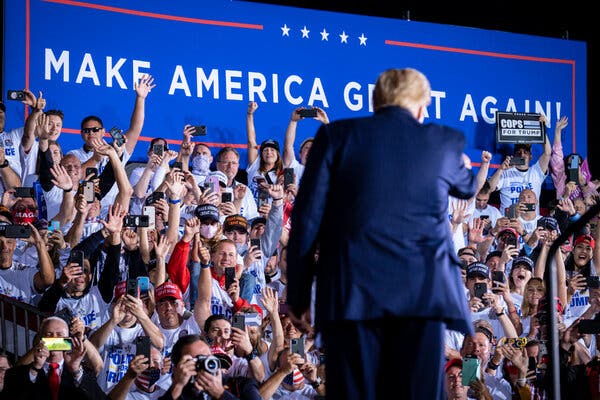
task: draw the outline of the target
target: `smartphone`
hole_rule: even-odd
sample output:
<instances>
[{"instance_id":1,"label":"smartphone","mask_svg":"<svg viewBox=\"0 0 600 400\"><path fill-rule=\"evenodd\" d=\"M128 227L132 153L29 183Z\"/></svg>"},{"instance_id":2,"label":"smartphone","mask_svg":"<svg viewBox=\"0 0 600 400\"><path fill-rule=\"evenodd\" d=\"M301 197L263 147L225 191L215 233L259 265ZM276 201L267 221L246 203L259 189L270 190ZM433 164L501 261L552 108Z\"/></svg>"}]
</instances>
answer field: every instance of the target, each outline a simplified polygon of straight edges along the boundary
<instances>
[{"instance_id":1,"label":"smartphone","mask_svg":"<svg viewBox=\"0 0 600 400\"><path fill-rule=\"evenodd\" d=\"M124 217L123 224L124 227L149 227L150 222L149 217L148 215L128 215Z\"/></svg>"},{"instance_id":2,"label":"smartphone","mask_svg":"<svg viewBox=\"0 0 600 400\"><path fill-rule=\"evenodd\" d=\"M232 197L233 197L231 192L222 192L221 197L221 202L224 203L228 202L232 202Z\"/></svg>"},{"instance_id":3,"label":"smartphone","mask_svg":"<svg viewBox=\"0 0 600 400\"><path fill-rule=\"evenodd\" d=\"M514 166L520 166L525 165L525 158L523 157L511 157L511 159L509 163L509 165Z\"/></svg>"},{"instance_id":4,"label":"smartphone","mask_svg":"<svg viewBox=\"0 0 600 400\"><path fill-rule=\"evenodd\" d=\"M217 176L211 175L206 178L204 182L204 186L205 188L209 188L213 193L219 193L220 191L220 184Z\"/></svg>"},{"instance_id":5,"label":"smartphone","mask_svg":"<svg viewBox=\"0 0 600 400\"><path fill-rule=\"evenodd\" d=\"M194 131L192 132L192 136L202 136L207 134L206 126L204 125L197 125L199 126L194 126Z\"/></svg>"},{"instance_id":6,"label":"smartphone","mask_svg":"<svg viewBox=\"0 0 600 400\"><path fill-rule=\"evenodd\" d=\"M294 169L292 168L284 168L284 188L291 184L293 184L295 180L294 177Z\"/></svg>"},{"instance_id":7,"label":"smartphone","mask_svg":"<svg viewBox=\"0 0 600 400\"><path fill-rule=\"evenodd\" d=\"M489 219L489 215L480 215L479 219L480 218L482 220L484 220Z\"/></svg>"},{"instance_id":8,"label":"smartphone","mask_svg":"<svg viewBox=\"0 0 600 400\"><path fill-rule=\"evenodd\" d=\"M487 287L487 283L483 282L478 282L480 283L475 283L474 288L474 293L475 297L477 297L481 299L483 299L483 295L488 291Z\"/></svg>"},{"instance_id":9,"label":"smartphone","mask_svg":"<svg viewBox=\"0 0 600 400\"><path fill-rule=\"evenodd\" d=\"M83 189L82 189L84 197L87 203L93 203L95 200L95 186L93 181L85 181L83 184Z\"/></svg>"},{"instance_id":10,"label":"smartphone","mask_svg":"<svg viewBox=\"0 0 600 400\"><path fill-rule=\"evenodd\" d=\"M595 288L600 288L600 277L598 276L590 276L586 278L588 288L592 288L597 289Z\"/></svg>"},{"instance_id":11,"label":"smartphone","mask_svg":"<svg viewBox=\"0 0 600 400\"><path fill-rule=\"evenodd\" d=\"M516 211L516 205L514 204L506 208L505 209L505 216L510 219L514 219L517 218Z\"/></svg>"},{"instance_id":12,"label":"smartphone","mask_svg":"<svg viewBox=\"0 0 600 400\"><path fill-rule=\"evenodd\" d=\"M491 277L493 281L503 283L505 283L505 276L503 272L501 271L492 271L491 273Z\"/></svg>"},{"instance_id":13,"label":"smartphone","mask_svg":"<svg viewBox=\"0 0 600 400\"><path fill-rule=\"evenodd\" d=\"M70 309L67 307L65 307L60 310L56 312L55 312L54 316L58 317L62 319L70 326L72 320L74 316Z\"/></svg>"},{"instance_id":14,"label":"smartphone","mask_svg":"<svg viewBox=\"0 0 600 400\"><path fill-rule=\"evenodd\" d=\"M42 341L47 348L51 351L70 351L72 348L72 338L47 337L43 337Z\"/></svg>"},{"instance_id":15,"label":"smartphone","mask_svg":"<svg viewBox=\"0 0 600 400\"><path fill-rule=\"evenodd\" d=\"M28 198L34 198L35 196L35 191L33 187L17 187L16 186L14 195L15 197Z\"/></svg>"},{"instance_id":16,"label":"smartphone","mask_svg":"<svg viewBox=\"0 0 600 400\"><path fill-rule=\"evenodd\" d=\"M526 212L527 211L535 211L536 207L535 203L524 203Z\"/></svg>"},{"instance_id":17,"label":"smartphone","mask_svg":"<svg viewBox=\"0 0 600 400\"><path fill-rule=\"evenodd\" d=\"M137 283L139 290L140 298L145 298L149 296L150 284L149 277L147 276L141 276L137 277Z\"/></svg>"},{"instance_id":18,"label":"smartphone","mask_svg":"<svg viewBox=\"0 0 600 400\"><path fill-rule=\"evenodd\" d=\"M232 316L232 324L231 322L232 327L235 327L242 330L245 330L245 316L246 315L237 313Z\"/></svg>"},{"instance_id":19,"label":"smartphone","mask_svg":"<svg viewBox=\"0 0 600 400\"><path fill-rule=\"evenodd\" d=\"M313 108L308 108L310 109L301 109L297 111L299 115L303 118L313 118L317 117L317 109Z\"/></svg>"},{"instance_id":20,"label":"smartphone","mask_svg":"<svg viewBox=\"0 0 600 400\"><path fill-rule=\"evenodd\" d=\"M225 267L224 272L225 270L225 289L228 289L233 282L234 284L235 278L235 267Z\"/></svg>"},{"instance_id":21,"label":"smartphone","mask_svg":"<svg viewBox=\"0 0 600 400\"><path fill-rule=\"evenodd\" d=\"M136 347L136 355L142 355L146 356L147 359L150 360L151 342L149 337L147 336L138 336L134 339L134 343Z\"/></svg>"},{"instance_id":22,"label":"smartphone","mask_svg":"<svg viewBox=\"0 0 600 400\"><path fill-rule=\"evenodd\" d=\"M469 386L473 382L481 378L481 364L480 360L476 357L471 357L465 356L462 361L462 386Z\"/></svg>"},{"instance_id":23,"label":"smartphone","mask_svg":"<svg viewBox=\"0 0 600 400\"><path fill-rule=\"evenodd\" d=\"M154 206L144 206L142 209L142 215L148 216L148 228L153 229L155 229L156 212Z\"/></svg>"},{"instance_id":24,"label":"smartphone","mask_svg":"<svg viewBox=\"0 0 600 400\"><path fill-rule=\"evenodd\" d=\"M261 249L261 243L259 238L253 238L251 239L250 240L250 245L253 246L258 247L256 248Z\"/></svg>"},{"instance_id":25,"label":"smartphone","mask_svg":"<svg viewBox=\"0 0 600 400\"><path fill-rule=\"evenodd\" d=\"M577 323L578 330L580 334L595 334L600 333L600 320L592 319L582 319Z\"/></svg>"},{"instance_id":26,"label":"smartphone","mask_svg":"<svg viewBox=\"0 0 600 400\"><path fill-rule=\"evenodd\" d=\"M527 343L527 338L525 337L521 337L519 338L503 338L500 343L501 344L506 344L518 349L521 349L525 347Z\"/></svg>"},{"instance_id":27,"label":"smartphone","mask_svg":"<svg viewBox=\"0 0 600 400\"><path fill-rule=\"evenodd\" d=\"M25 92L21 90L8 90L7 93L7 100L13 100L20 101L25 100L26 96Z\"/></svg>"},{"instance_id":28,"label":"smartphone","mask_svg":"<svg viewBox=\"0 0 600 400\"><path fill-rule=\"evenodd\" d=\"M181 170L183 169L182 164L183 163L179 161L175 161L174 163L173 161L171 168L173 169L177 169Z\"/></svg>"},{"instance_id":29,"label":"smartphone","mask_svg":"<svg viewBox=\"0 0 600 400\"><path fill-rule=\"evenodd\" d=\"M290 343L290 351L291 353L295 353L301 355L303 358L305 355L305 351L304 347L305 343L304 342L304 337L299 337L301 338L291 338Z\"/></svg>"},{"instance_id":30,"label":"smartphone","mask_svg":"<svg viewBox=\"0 0 600 400\"><path fill-rule=\"evenodd\" d=\"M81 250L71 250L69 257L69 263L74 263L81 267L82 271L79 275L83 275L84 261L84 252Z\"/></svg>"},{"instance_id":31,"label":"smartphone","mask_svg":"<svg viewBox=\"0 0 600 400\"><path fill-rule=\"evenodd\" d=\"M166 197L164 192L156 191L149 195L146 200L146 205L152 205L157 201L161 199L165 199Z\"/></svg>"},{"instance_id":32,"label":"smartphone","mask_svg":"<svg viewBox=\"0 0 600 400\"><path fill-rule=\"evenodd\" d=\"M153 145L152 150L153 154L160 156L162 156L164 152L164 145L160 143L158 143Z\"/></svg>"},{"instance_id":33,"label":"smartphone","mask_svg":"<svg viewBox=\"0 0 600 400\"><path fill-rule=\"evenodd\" d=\"M126 292L129 296L130 295L134 297L140 297L140 293L137 279L133 278L129 278L127 281Z\"/></svg>"},{"instance_id":34,"label":"smartphone","mask_svg":"<svg viewBox=\"0 0 600 400\"><path fill-rule=\"evenodd\" d=\"M269 196L270 197L268 193L262 190L259 190L258 199L258 206L259 208L266 204L268 204L269 200Z\"/></svg>"},{"instance_id":35,"label":"smartphone","mask_svg":"<svg viewBox=\"0 0 600 400\"><path fill-rule=\"evenodd\" d=\"M567 182L573 182L578 183L579 181L579 170L577 169L573 169L569 168L568 171L568 178Z\"/></svg>"},{"instance_id":36,"label":"smartphone","mask_svg":"<svg viewBox=\"0 0 600 400\"><path fill-rule=\"evenodd\" d=\"M85 174L86 178L90 177L89 178L90 181L94 179L98 178L98 168L94 167L87 167L86 170Z\"/></svg>"},{"instance_id":37,"label":"smartphone","mask_svg":"<svg viewBox=\"0 0 600 400\"><path fill-rule=\"evenodd\" d=\"M31 230L30 226L26 225L2 225L0 228L0 236L3 236L7 238L20 238L22 239L31 237Z\"/></svg>"},{"instance_id":38,"label":"smartphone","mask_svg":"<svg viewBox=\"0 0 600 400\"><path fill-rule=\"evenodd\" d=\"M536 357L531 356L529 357L528 358L528 370L537 372L537 362Z\"/></svg>"},{"instance_id":39,"label":"smartphone","mask_svg":"<svg viewBox=\"0 0 600 400\"><path fill-rule=\"evenodd\" d=\"M114 143L119 147L123 145L125 141L125 137L122 130L115 126L115 127L111 128L109 132L109 133L112 138Z\"/></svg>"}]
</instances>

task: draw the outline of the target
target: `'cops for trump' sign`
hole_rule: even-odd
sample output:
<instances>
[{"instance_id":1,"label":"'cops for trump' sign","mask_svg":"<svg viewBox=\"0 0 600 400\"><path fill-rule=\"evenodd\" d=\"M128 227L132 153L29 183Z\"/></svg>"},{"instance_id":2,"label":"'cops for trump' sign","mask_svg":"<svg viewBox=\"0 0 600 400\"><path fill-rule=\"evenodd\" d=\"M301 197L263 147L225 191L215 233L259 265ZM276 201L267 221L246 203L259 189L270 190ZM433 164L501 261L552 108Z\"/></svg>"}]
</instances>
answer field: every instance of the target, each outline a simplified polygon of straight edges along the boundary
<instances>
[{"instance_id":1,"label":"'cops for trump' sign","mask_svg":"<svg viewBox=\"0 0 600 400\"><path fill-rule=\"evenodd\" d=\"M545 143L545 124L540 121L540 113L504 112L498 111L496 114L496 137L498 143Z\"/></svg>"}]
</instances>

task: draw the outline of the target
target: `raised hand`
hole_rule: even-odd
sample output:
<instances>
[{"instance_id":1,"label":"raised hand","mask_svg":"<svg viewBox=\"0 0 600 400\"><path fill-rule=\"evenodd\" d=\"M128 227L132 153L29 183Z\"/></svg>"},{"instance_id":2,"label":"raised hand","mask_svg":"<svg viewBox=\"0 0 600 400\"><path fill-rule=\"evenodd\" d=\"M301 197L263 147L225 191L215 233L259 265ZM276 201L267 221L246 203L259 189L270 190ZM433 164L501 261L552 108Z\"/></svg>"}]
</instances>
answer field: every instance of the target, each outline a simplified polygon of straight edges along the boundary
<instances>
[{"instance_id":1,"label":"raised hand","mask_svg":"<svg viewBox=\"0 0 600 400\"><path fill-rule=\"evenodd\" d=\"M137 96L145 99L149 93L157 85L154 82L154 78L150 75L145 74L140 78L139 82L134 82L134 88L136 92Z\"/></svg>"},{"instance_id":2,"label":"raised hand","mask_svg":"<svg viewBox=\"0 0 600 400\"><path fill-rule=\"evenodd\" d=\"M109 207L108 217L108 221L101 220L100 222L103 224L104 228L108 230L112 234L117 233L115 232L120 232L123 226L123 219L127 213L127 212L119 203L115 203L115 204Z\"/></svg>"},{"instance_id":3,"label":"raised hand","mask_svg":"<svg viewBox=\"0 0 600 400\"><path fill-rule=\"evenodd\" d=\"M53 177L51 181L55 186L61 189L66 190L73 189L74 184L71 178L68 174L65 168L59 164L55 164L49 169Z\"/></svg>"}]
</instances>

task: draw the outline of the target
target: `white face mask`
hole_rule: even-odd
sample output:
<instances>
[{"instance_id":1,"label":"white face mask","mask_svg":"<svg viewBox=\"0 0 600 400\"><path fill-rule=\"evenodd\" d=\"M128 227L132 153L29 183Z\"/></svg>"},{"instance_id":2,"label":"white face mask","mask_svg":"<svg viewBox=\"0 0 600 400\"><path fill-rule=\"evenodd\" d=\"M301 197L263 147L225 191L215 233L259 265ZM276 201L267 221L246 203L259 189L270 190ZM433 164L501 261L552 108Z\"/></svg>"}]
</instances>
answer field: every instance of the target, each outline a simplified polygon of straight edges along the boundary
<instances>
[{"instance_id":1,"label":"white face mask","mask_svg":"<svg viewBox=\"0 0 600 400\"><path fill-rule=\"evenodd\" d=\"M209 172L210 164L210 160L208 156L203 154L199 154L192 159L192 172L193 174L202 175L206 174Z\"/></svg>"},{"instance_id":2,"label":"white face mask","mask_svg":"<svg viewBox=\"0 0 600 400\"><path fill-rule=\"evenodd\" d=\"M215 235L218 229L218 225L201 225L200 228L200 235L205 238L210 239L212 239Z\"/></svg>"}]
</instances>

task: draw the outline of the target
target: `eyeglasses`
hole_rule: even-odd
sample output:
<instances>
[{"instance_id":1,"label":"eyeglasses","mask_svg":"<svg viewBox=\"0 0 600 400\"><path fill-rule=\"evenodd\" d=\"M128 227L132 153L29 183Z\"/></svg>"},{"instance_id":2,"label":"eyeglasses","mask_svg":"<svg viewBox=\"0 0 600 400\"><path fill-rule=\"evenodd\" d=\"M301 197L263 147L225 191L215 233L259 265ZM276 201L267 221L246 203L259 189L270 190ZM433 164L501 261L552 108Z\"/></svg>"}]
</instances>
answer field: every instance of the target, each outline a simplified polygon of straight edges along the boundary
<instances>
[{"instance_id":1,"label":"eyeglasses","mask_svg":"<svg viewBox=\"0 0 600 400\"><path fill-rule=\"evenodd\" d=\"M104 128L102 127L93 127L89 128L82 128L81 131L83 133L89 133L93 132L95 133L100 131Z\"/></svg>"},{"instance_id":2,"label":"eyeglasses","mask_svg":"<svg viewBox=\"0 0 600 400\"><path fill-rule=\"evenodd\" d=\"M234 166L239 164L239 162L233 161L218 161L219 164L222 164L228 166Z\"/></svg>"}]
</instances>

